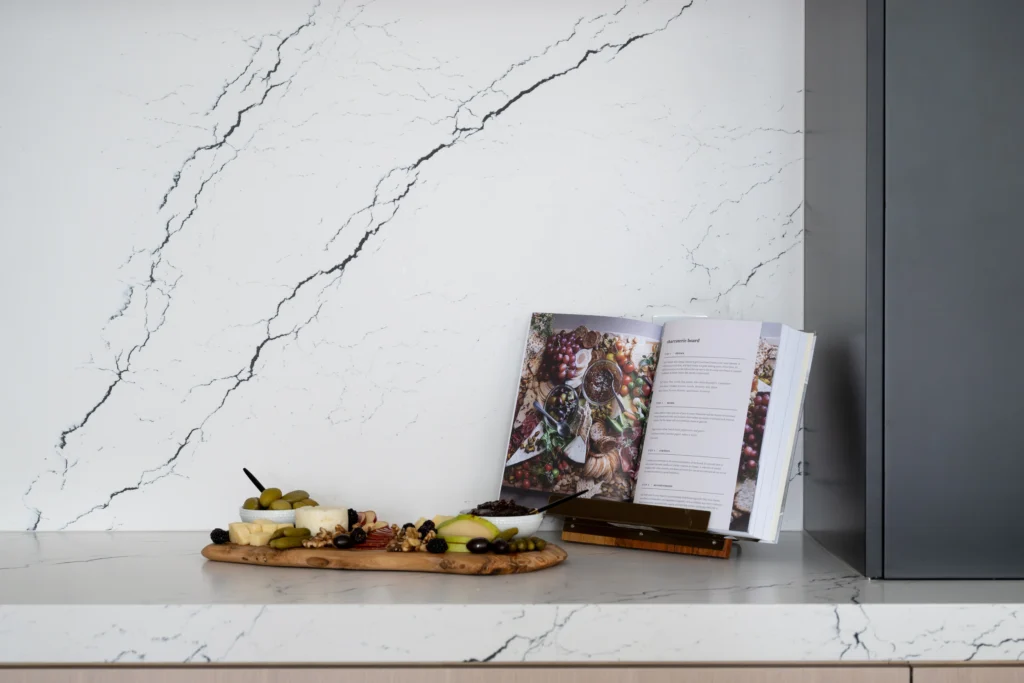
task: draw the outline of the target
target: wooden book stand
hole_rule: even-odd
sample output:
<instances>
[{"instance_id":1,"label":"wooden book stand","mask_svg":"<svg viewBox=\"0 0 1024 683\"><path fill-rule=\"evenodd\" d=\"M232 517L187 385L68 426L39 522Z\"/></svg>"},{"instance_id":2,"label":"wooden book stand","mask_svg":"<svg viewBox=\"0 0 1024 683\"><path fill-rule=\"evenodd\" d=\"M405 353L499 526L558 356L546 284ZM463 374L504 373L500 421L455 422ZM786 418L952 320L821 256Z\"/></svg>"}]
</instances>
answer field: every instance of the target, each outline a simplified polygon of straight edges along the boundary
<instances>
[{"instance_id":1,"label":"wooden book stand","mask_svg":"<svg viewBox=\"0 0 1024 683\"><path fill-rule=\"evenodd\" d=\"M552 514L564 516L561 540L573 542L713 557L725 559L731 557L732 539L708 531L710 512L630 503L578 498L560 505ZM553 502L566 496L554 495L549 500Z\"/></svg>"}]
</instances>

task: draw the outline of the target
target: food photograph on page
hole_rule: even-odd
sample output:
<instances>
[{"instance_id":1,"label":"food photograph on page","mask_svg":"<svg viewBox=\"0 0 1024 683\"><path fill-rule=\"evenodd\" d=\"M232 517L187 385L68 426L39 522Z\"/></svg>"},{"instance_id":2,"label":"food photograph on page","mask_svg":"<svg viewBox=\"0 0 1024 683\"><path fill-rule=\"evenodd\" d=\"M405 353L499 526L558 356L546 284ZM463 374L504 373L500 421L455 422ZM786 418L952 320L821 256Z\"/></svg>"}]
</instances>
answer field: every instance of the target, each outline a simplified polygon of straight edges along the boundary
<instances>
[{"instance_id":1,"label":"food photograph on page","mask_svg":"<svg viewBox=\"0 0 1024 683\"><path fill-rule=\"evenodd\" d=\"M756 492L760 460L775 370L781 338L781 325L774 323L763 323L761 329L744 429L743 443L740 449L740 457L730 530L744 532L748 531Z\"/></svg>"},{"instance_id":2,"label":"food photograph on page","mask_svg":"<svg viewBox=\"0 0 1024 683\"><path fill-rule=\"evenodd\" d=\"M503 476L504 487L518 490L569 494L588 490L585 496L614 501L632 500L659 349L660 327L646 322L606 317L564 314L534 313L526 344Z\"/></svg>"}]
</instances>

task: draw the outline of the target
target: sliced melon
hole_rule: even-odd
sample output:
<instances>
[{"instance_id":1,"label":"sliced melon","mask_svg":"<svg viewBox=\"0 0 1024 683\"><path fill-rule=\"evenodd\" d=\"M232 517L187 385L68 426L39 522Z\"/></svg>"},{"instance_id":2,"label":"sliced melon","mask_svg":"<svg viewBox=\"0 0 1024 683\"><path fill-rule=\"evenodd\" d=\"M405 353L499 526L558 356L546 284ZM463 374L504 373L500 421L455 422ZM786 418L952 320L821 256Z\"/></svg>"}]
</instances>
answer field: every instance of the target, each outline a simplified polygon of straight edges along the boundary
<instances>
[{"instance_id":1,"label":"sliced melon","mask_svg":"<svg viewBox=\"0 0 1024 683\"><path fill-rule=\"evenodd\" d=\"M442 537L450 544L459 544L464 545L474 538L477 538L477 536L472 537L464 536L449 536L447 535Z\"/></svg>"},{"instance_id":2,"label":"sliced melon","mask_svg":"<svg viewBox=\"0 0 1024 683\"><path fill-rule=\"evenodd\" d=\"M485 538L489 541L494 540L500 532L496 526L487 520L473 515L459 515L437 525L437 534L446 540L451 537Z\"/></svg>"},{"instance_id":3,"label":"sliced melon","mask_svg":"<svg viewBox=\"0 0 1024 683\"><path fill-rule=\"evenodd\" d=\"M453 543L449 543L448 547L446 552L453 553L470 553L465 544Z\"/></svg>"}]
</instances>

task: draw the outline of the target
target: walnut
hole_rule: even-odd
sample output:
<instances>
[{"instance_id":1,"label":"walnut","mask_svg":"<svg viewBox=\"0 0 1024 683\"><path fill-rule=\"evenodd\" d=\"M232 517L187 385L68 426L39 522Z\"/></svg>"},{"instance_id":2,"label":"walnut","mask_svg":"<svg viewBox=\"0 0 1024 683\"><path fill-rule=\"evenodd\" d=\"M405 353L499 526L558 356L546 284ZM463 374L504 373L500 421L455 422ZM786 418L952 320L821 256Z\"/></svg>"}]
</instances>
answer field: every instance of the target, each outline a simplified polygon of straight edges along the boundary
<instances>
[{"instance_id":1,"label":"walnut","mask_svg":"<svg viewBox=\"0 0 1024 683\"><path fill-rule=\"evenodd\" d=\"M409 552L417 550L423 543L419 533L415 527L408 527L401 529L397 529L395 538L387 545L387 550L392 551Z\"/></svg>"},{"instance_id":2,"label":"walnut","mask_svg":"<svg viewBox=\"0 0 1024 683\"><path fill-rule=\"evenodd\" d=\"M436 537L436 532L430 529L415 548L416 551L423 552L427 552L427 543L431 540Z\"/></svg>"},{"instance_id":3,"label":"walnut","mask_svg":"<svg viewBox=\"0 0 1024 683\"><path fill-rule=\"evenodd\" d=\"M306 548L322 548L334 545L333 544L334 532L329 531L325 528L321 528L318 533L314 536L304 539L302 545Z\"/></svg>"}]
</instances>

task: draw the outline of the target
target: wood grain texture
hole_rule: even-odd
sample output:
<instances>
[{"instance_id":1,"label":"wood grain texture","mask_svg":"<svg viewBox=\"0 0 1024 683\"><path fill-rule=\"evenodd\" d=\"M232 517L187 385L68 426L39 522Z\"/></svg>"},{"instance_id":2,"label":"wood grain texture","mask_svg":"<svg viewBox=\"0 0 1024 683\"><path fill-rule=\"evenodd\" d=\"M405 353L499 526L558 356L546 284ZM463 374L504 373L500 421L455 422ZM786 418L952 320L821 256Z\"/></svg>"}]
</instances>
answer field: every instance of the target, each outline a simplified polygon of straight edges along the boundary
<instances>
[{"instance_id":1,"label":"wood grain texture","mask_svg":"<svg viewBox=\"0 0 1024 683\"><path fill-rule=\"evenodd\" d=\"M198 667L197 668L126 668L0 670L0 680L4 683L291 683L420 683L549 683L910 683L909 667L824 667L714 668L702 667L626 668L575 667L559 668L510 667L408 668L278 668L274 669Z\"/></svg>"},{"instance_id":2,"label":"wood grain texture","mask_svg":"<svg viewBox=\"0 0 1024 683\"><path fill-rule=\"evenodd\" d=\"M627 538L621 538L580 533L568 531L563 531L561 537L563 541L636 549L648 550L681 554L695 555L725 559L729 558L731 553L732 539L725 539L721 549L706 548L675 544L645 541Z\"/></svg>"},{"instance_id":3,"label":"wood grain texture","mask_svg":"<svg viewBox=\"0 0 1024 683\"><path fill-rule=\"evenodd\" d=\"M231 543L220 545L210 544L201 553L206 559L214 561L266 566L353 570L422 572L473 575L497 575L533 572L555 566L566 559L567 553L557 545L548 544L543 551L510 554L506 555L458 553L435 554L423 552L400 553L381 550L339 550L331 548L317 549L298 548L286 550L278 550L267 547L239 546Z\"/></svg>"},{"instance_id":4,"label":"wood grain texture","mask_svg":"<svg viewBox=\"0 0 1024 683\"><path fill-rule=\"evenodd\" d=\"M988 666L980 665L967 667L959 666L924 667L913 666L913 679L915 683L1024 683L1024 666Z\"/></svg>"}]
</instances>

